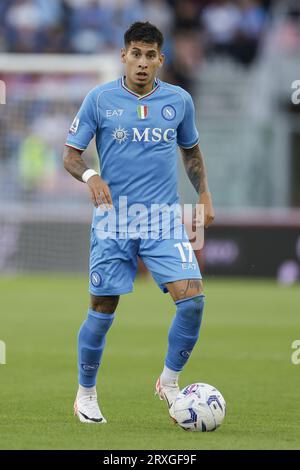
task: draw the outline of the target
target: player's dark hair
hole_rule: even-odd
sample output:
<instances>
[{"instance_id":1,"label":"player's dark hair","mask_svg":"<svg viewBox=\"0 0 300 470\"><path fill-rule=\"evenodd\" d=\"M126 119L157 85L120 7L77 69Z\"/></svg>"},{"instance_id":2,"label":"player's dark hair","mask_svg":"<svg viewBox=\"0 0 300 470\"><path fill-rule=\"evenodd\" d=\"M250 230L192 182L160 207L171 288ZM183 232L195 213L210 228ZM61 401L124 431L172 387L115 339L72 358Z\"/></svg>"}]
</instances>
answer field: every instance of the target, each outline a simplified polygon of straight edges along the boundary
<instances>
[{"instance_id":1,"label":"player's dark hair","mask_svg":"<svg viewBox=\"0 0 300 470\"><path fill-rule=\"evenodd\" d=\"M161 49L164 40L163 35L159 29L148 21L146 22L136 22L131 25L129 29L125 32L124 37L124 41L125 47L129 46L132 41L137 42L137 41L144 42L150 44L157 43L159 49Z\"/></svg>"}]
</instances>

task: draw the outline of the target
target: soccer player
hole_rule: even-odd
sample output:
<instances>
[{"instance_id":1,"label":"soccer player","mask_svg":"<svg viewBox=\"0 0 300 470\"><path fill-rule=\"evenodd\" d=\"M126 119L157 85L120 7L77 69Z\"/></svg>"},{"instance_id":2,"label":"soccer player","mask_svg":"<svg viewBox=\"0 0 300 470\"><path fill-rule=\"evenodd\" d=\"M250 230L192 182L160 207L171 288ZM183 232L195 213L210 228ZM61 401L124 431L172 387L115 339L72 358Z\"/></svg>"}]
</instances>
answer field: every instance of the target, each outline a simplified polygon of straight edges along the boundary
<instances>
[{"instance_id":1,"label":"soccer player","mask_svg":"<svg viewBox=\"0 0 300 470\"><path fill-rule=\"evenodd\" d=\"M199 195L199 203L204 205L206 227L214 220L214 212L206 174L204 160L198 144L199 136L195 125L194 106L190 95L184 89L164 82L155 77L164 60L162 52L163 36L157 28L148 22L136 22L125 32L121 60L125 67L125 75L115 81L98 86L89 92L70 128L64 154L64 166L76 179L87 184L95 208L91 231L90 266L89 288L90 292L90 305L86 319L80 329L78 337L78 356L79 386L73 410L82 423L107 423L98 406L96 387L96 379L104 348L107 333L113 322L120 295L131 292L137 269L137 256L141 258L162 290L170 293L177 309L168 336L168 347L163 370L156 383L156 394L167 402L169 413L173 417L173 403L179 390L178 378L198 339L204 304L203 289L199 267L184 228L180 240L173 238L174 228L182 225L175 212L170 212L169 225L171 236L165 236L164 228L156 222L154 231L151 225L150 210L155 204L171 207L179 201L177 191L177 146L180 147L188 176ZM87 167L82 155L94 135L100 162L101 175ZM125 199L128 209L124 216L123 205ZM141 205L147 211L136 211Z\"/></svg>"}]
</instances>

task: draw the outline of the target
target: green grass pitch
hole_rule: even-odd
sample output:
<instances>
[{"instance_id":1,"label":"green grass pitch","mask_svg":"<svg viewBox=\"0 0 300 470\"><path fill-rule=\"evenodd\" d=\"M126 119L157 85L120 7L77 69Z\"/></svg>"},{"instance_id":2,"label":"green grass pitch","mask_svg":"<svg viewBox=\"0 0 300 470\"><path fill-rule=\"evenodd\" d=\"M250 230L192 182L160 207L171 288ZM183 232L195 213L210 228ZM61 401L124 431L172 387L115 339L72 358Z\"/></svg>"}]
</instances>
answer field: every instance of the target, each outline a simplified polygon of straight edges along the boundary
<instances>
[{"instance_id":1,"label":"green grass pitch","mask_svg":"<svg viewBox=\"0 0 300 470\"><path fill-rule=\"evenodd\" d=\"M76 338L78 329L85 315L88 301L87 278L78 276L21 276L14 278L0 278L1 315L0 320L0 339L6 343L7 365L0 365L0 449L194 449L300 449L300 409L299 405L300 365L291 364L292 342L300 337L300 286L282 287L271 281L237 280L216 280L210 277L205 281L206 305L200 339L188 364L181 376L181 387L196 381L207 382L219 388L227 402L227 415L224 424L214 433L186 433L169 420L165 403L154 397L154 384L161 370L165 354L168 329L174 312L174 307L168 295L163 295L150 279L136 281L134 293L121 297L115 322L109 333L98 383L102 411L108 420L106 425L83 425L73 415L72 410L77 384L76 357Z\"/></svg>"}]
</instances>

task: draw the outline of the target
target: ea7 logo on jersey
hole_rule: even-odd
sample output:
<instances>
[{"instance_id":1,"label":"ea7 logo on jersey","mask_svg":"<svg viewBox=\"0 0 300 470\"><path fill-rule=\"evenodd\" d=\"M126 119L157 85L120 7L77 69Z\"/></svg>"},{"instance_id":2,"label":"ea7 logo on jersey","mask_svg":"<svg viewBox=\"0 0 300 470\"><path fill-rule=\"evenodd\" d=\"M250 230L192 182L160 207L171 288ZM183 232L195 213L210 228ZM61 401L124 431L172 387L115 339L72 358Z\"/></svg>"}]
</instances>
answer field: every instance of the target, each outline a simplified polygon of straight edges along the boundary
<instances>
[{"instance_id":1,"label":"ea7 logo on jersey","mask_svg":"<svg viewBox=\"0 0 300 470\"><path fill-rule=\"evenodd\" d=\"M72 134L76 134L76 133L78 129L79 123L80 121L78 117L76 116L70 128L70 133Z\"/></svg>"},{"instance_id":2,"label":"ea7 logo on jersey","mask_svg":"<svg viewBox=\"0 0 300 470\"><path fill-rule=\"evenodd\" d=\"M119 117L123 115L124 110L122 109L116 109L110 110L112 109L107 109L106 112L106 117Z\"/></svg>"}]
</instances>

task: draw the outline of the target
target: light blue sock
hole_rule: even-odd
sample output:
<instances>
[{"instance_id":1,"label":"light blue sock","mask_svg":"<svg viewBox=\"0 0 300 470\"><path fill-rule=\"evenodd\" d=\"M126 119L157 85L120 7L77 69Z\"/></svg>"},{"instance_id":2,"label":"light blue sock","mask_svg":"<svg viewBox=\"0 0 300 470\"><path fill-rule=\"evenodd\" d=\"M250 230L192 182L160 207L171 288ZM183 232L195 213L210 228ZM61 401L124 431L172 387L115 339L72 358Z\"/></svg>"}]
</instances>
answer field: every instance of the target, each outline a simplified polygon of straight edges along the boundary
<instances>
[{"instance_id":1,"label":"light blue sock","mask_svg":"<svg viewBox=\"0 0 300 470\"><path fill-rule=\"evenodd\" d=\"M87 317L79 330L78 339L78 360L79 380L79 384L85 387L95 387L97 374L105 344L105 337L113 321L115 315L113 314L99 313L89 308Z\"/></svg>"},{"instance_id":2,"label":"light blue sock","mask_svg":"<svg viewBox=\"0 0 300 470\"><path fill-rule=\"evenodd\" d=\"M202 294L197 296L175 302L177 306L177 311L168 334L168 349L165 364L168 368L174 371L181 371L186 363L198 339L202 319L204 304L204 295Z\"/></svg>"}]
</instances>

